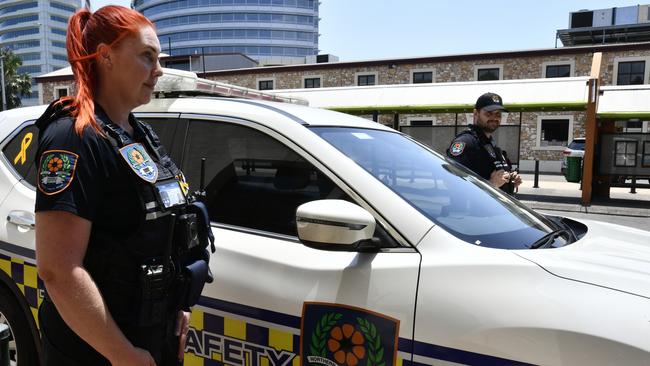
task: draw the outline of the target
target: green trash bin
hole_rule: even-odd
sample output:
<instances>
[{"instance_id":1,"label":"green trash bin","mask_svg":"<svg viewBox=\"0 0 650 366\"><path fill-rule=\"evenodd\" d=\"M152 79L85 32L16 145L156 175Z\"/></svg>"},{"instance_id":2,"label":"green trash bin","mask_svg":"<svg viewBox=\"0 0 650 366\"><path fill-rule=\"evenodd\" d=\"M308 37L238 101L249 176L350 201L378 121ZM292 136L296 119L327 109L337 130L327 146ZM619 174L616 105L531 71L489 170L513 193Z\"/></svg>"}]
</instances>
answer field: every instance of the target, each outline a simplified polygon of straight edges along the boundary
<instances>
[{"instance_id":1,"label":"green trash bin","mask_svg":"<svg viewBox=\"0 0 650 366\"><path fill-rule=\"evenodd\" d=\"M566 180L569 182L575 182L577 183L581 181L582 169L582 157L578 156L570 156L566 158L567 160L565 175Z\"/></svg>"}]
</instances>

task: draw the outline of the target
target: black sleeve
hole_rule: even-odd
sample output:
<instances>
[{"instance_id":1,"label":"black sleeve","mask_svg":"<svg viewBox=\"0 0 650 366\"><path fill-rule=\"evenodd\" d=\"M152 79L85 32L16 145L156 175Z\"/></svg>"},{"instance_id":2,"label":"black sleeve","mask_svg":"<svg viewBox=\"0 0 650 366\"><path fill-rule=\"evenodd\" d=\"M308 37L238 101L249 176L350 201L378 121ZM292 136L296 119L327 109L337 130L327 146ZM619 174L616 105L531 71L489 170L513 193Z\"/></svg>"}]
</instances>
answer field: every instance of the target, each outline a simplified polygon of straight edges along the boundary
<instances>
[{"instance_id":1,"label":"black sleeve","mask_svg":"<svg viewBox=\"0 0 650 366\"><path fill-rule=\"evenodd\" d=\"M36 160L37 168L37 185L35 211L66 211L91 221L95 218L106 180L106 173L101 156L105 153L103 138L90 127L86 129L81 137L75 132L73 119L63 118L50 123L39 136L39 146Z\"/></svg>"},{"instance_id":2,"label":"black sleeve","mask_svg":"<svg viewBox=\"0 0 650 366\"><path fill-rule=\"evenodd\" d=\"M481 148L476 142L474 137L470 134L465 133L458 136L453 140L447 152L448 157L462 164L466 167L475 172L480 171L478 155L480 151L476 150Z\"/></svg>"}]
</instances>

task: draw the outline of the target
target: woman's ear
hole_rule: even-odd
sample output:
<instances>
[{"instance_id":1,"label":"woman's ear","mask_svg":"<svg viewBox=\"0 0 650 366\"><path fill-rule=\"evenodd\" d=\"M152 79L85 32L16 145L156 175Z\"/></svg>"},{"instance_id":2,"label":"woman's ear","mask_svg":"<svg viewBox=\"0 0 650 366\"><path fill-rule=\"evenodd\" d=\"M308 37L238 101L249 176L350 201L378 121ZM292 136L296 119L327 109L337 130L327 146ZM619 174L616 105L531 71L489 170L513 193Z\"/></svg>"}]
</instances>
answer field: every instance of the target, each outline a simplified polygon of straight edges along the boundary
<instances>
[{"instance_id":1,"label":"woman's ear","mask_svg":"<svg viewBox=\"0 0 650 366\"><path fill-rule=\"evenodd\" d=\"M103 43L97 46L98 63L102 65L109 70L111 70L113 66L111 59L111 48L107 45Z\"/></svg>"}]
</instances>

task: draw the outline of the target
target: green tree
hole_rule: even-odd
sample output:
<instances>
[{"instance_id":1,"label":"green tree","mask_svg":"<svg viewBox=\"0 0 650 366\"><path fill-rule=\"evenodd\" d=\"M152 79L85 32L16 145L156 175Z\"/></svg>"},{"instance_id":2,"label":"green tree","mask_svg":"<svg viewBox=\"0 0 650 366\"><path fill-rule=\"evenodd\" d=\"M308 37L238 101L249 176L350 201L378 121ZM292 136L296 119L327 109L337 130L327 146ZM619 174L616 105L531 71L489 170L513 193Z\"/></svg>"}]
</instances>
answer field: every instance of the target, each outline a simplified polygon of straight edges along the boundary
<instances>
[{"instance_id":1,"label":"green tree","mask_svg":"<svg viewBox=\"0 0 650 366\"><path fill-rule=\"evenodd\" d=\"M31 96L31 77L28 73L18 74L17 71L22 64L22 60L9 49L5 48L0 49L0 58L2 59L4 72L4 90L0 86L0 96L6 91L6 98L7 110L21 106L20 96ZM0 98L0 110L2 110L2 99Z\"/></svg>"}]
</instances>

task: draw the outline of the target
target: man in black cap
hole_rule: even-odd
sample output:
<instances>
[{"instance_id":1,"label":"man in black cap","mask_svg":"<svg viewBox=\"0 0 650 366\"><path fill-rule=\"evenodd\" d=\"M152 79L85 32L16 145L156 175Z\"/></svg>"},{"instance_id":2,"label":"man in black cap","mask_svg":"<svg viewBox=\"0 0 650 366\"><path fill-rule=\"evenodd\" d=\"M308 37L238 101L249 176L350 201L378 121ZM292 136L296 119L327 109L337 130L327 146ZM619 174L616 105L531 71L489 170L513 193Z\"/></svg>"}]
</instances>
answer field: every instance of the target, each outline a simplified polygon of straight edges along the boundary
<instances>
[{"instance_id":1,"label":"man in black cap","mask_svg":"<svg viewBox=\"0 0 650 366\"><path fill-rule=\"evenodd\" d=\"M487 180L495 187L500 188L508 193L512 194L522 181L520 176L515 171L511 171L500 149L493 140L492 135L500 125L502 112L507 112L500 96L494 93L485 93L477 99L473 113L474 124L469 125L469 128L456 136L447 151L448 157L457 161Z\"/></svg>"}]
</instances>

